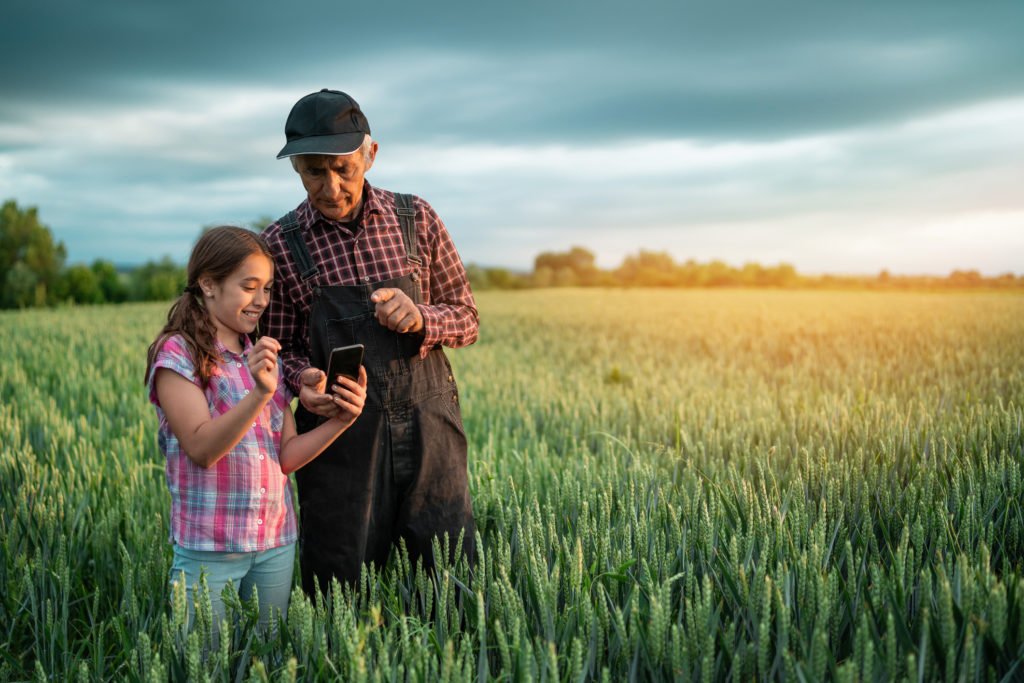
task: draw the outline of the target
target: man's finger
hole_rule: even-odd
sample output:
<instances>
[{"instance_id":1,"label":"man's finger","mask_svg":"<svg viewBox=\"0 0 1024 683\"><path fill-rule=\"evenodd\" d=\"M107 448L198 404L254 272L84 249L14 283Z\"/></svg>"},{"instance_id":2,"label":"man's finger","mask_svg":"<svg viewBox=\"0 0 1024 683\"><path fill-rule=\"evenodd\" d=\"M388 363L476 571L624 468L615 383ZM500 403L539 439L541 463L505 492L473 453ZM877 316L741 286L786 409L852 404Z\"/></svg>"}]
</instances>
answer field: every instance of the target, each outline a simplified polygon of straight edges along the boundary
<instances>
[{"instance_id":1,"label":"man's finger","mask_svg":"<svg viewBox=\"0 0 1024 683\"><path fill-rule=\"evenodd\" d=\"M396 310L401 307L400 302L394 299L392 299L385 302L381 302L376 305L375 310L378 316L388 317Z\"/></svg>"},{"instance_id":2,"label":"man's finger","mask_svg":"<svg viewBox=\"0 0 1024 683\"><path fill-rule=\"evenodd\" d=\"M387 326L391 329L400 332L404 332L406 328L412 325L415 320L411 310L400 308L392 313L388 318L388 322Z\"/></svg>"},{"instance_id":3,"label":"man's finger","mask_svg":"<svg viewBox=\"0 0 1024 683\"><path fill-rule=\"evenodd\" d=\"M371 296L371 301L378 303L386 302L395 297L396 293L402 291L396 288L382 288L375 291Z\"/></svg>"}]
</instances>

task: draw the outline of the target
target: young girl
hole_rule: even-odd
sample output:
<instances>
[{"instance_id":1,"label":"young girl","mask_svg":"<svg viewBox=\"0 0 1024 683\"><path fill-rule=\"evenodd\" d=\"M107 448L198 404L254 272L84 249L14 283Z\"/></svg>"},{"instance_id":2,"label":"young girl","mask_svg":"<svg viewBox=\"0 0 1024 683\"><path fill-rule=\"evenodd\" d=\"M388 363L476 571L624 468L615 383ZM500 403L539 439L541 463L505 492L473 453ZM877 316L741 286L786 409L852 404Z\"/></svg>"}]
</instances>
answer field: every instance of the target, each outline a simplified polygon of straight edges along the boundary
<instances>
[{"instance_id":1,"label":"young girl","mask_svg":"<svg viewBox=\"0 0 1024 683\"><path fill-rule=\"evenodd\" d=\"M221 226L204 233L194 246L188 265L188 286L169 311L168 321L148 351L146 377L159 420L158 443L166 458L166 477L171 496L171 538L174 553L171 582L184 578L188 589L205 574L215 616L222 618L221 590L231 580L244 600L257 588L262 626L267 626L274 607L286 612L292 582L297 524L288 474L312 460L360 415L366 397L366 373L361 367L358 382L339 376L331 390L341 413L313 430L298 436L289 404L293 396L279 378L278 341L264 336L254 344L249 339L267 303L274 275L270 250L260 236L239 227Z\"/></svg>"}]
</instances>

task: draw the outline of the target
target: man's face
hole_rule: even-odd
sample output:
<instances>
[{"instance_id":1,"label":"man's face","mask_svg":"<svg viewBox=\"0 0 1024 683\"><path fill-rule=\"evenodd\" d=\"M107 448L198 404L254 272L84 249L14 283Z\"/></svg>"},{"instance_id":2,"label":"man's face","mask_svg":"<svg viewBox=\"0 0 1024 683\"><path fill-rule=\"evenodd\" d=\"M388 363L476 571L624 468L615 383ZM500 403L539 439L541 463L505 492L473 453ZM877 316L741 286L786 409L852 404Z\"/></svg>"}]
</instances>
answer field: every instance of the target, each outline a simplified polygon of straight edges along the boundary
<instances>
[{"instance_id":1,"label":"man's face","mask_svg":"<svg viewBox=\"0 0 1024 683\"><path fill-rule=\"evenodd\" d=\"M358 217L361 207L365 172L370 169L374 160L378 143L372 142L370 150L369 159L365 159L361 149L345 156L313 155L301 155L296 157L296 167L311 203L327 218L340 221L350 221Z\"/></svg>"}]
</instances>

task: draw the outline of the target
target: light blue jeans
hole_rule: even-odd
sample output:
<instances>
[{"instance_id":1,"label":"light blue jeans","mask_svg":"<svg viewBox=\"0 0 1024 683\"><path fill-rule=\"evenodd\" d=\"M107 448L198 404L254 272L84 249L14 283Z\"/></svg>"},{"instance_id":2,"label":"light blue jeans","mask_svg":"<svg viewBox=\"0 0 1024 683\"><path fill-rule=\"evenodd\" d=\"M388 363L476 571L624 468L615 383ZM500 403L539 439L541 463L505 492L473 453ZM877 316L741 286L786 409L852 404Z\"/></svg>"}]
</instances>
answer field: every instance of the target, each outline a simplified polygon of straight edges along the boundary
<instances>
[{"instance_id":1,"label":"light blue jeans","mask_svg":"<svg viewBox=\"0 0 1024 683\"><path fill-rule=\"evenodd\" d=\"M296 543L286 545L257 552L196 551L183 548L175 543L173 547L174 555L170 575L171 585L180 580L183 572L188 599L190 622L194 619L192 603L192 586L198 584L201 574L205 574L214 620L214 631L217 632L217 625L225 616L221 593L229 581L235 586L241 599L250 600L255 587L258 595L260 615L260 626L265 630L270 624L276 608L286 615L292 586Z\"/></svg>"}]
</instances>

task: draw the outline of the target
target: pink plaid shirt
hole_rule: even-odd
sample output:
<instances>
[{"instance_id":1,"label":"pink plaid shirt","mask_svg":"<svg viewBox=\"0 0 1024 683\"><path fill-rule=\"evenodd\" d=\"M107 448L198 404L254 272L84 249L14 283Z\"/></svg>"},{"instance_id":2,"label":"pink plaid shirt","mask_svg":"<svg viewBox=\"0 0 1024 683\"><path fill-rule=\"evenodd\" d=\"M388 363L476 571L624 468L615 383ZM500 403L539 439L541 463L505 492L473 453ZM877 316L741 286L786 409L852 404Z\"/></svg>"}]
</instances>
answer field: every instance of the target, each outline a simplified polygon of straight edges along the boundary
<instances>
[{"instance_id":1,"label":"pink plaid shirt","mask_svg":"<svg viewBox=\"0 0 1024 683\"><path fill-rule=\"evenodd\" d=\"M319 268L319 285L355 285L384 281L410 273L393 193L374 188L365 182L362 219L353 225L327 219L306 199L296 208L297 218L313 262ZM423 358L436 344L456 348L471 345L478 336L478 314L463 264L442 221L430 205L420 197L414 197L414 203L419 255L424 261L419 269L423 303L419 306L424 324L420 354ZM309 366L308 320L312 299L312 284L303 284L283 236L279 223L272 223L262 233L275 255L275 278L271 300L264 317L264 333L282 342L281 356L289 385L297 392L299 374Z\"/></svg>"},{"instance_id":2,"label":"pink plaid shirt","mask_svg":"<svg viewBox=\"0 0 1024 683\"><path fill-rule=\"evenodd\" d=\"M252 427L230 451L209 469L203 469L191 461L170 429L156 394L154 379L157 368L168 368L200 386L193 361L182 337L176 334L167 340L157 355L149 380L149 398L156 408L159 421L158 444L165 456L166 479L171 495L170 537L183 548L204 551L253 552L288 544L296 541L296 520L289 478L282 473L278 458L284 416L292 397L284 382L279 382L277 390L257 418ZM218 342L216 347L220 358L204 391L212 418L225 413L254 387L245 358L252 345L246 337L243 354L235 354Z\"/></svg>"}]
</instances>

